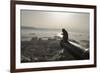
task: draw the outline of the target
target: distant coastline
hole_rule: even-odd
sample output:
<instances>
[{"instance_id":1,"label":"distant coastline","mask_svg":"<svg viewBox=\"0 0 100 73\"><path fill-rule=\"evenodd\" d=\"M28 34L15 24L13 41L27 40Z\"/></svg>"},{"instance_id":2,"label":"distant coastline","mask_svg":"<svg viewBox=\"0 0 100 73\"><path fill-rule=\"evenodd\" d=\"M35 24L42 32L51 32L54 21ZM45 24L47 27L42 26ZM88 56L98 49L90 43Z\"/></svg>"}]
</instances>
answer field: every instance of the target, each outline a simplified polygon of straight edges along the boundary
<instances>
[{"instance_id":1,"label":"distant coastline","mask_svg":"<svg viewBox=\"0 0 100 73\"><path fill-rule=\"evenodd\" d=\"M21 29L29 29L42 30L49 30L53 31L56 30L60 31L62 29L52 28L41 28L35 27L25 26L21 26Z\"/></svg>"},{"instance_id":2,"label":"distant coastline","mask_svg":"<svg viewBox=\"0 0 100 73\"><path fill-rule=\"evenodd\" d=\"M44 30L57 31L61 31L63 29L61 28L47 28L43 27L45 28L40 27L36 27L26 26L21 26L21 29L28 29L32 30L30 29L37 30ZM69 28L65 29L70 32L76 32L89 34L89 31L87 32L76 30Z\"/></svg>"}]
</instances>

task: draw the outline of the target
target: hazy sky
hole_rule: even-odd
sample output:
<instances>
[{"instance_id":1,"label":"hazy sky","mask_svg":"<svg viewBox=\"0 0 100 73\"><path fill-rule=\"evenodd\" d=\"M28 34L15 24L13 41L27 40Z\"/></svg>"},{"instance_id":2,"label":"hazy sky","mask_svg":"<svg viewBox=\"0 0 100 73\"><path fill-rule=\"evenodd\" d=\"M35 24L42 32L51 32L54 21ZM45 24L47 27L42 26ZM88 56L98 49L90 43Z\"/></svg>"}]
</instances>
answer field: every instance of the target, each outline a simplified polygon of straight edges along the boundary
<instances>
[{"instance_id":1,"label":"hazy sky","mask_svg":"<svg viewBox=\"0 0 100 73\"><path fill-rule=\"evenodd\" d=\"M21 26L37 27L42 28L54 28L59 29L64 28L69 30L76 31L88 32L89 26L89 14L87 13L82 13L68 12L57 12L45 11L41 11L27 10L21 10Z\"/></svg>"}]
</instances>

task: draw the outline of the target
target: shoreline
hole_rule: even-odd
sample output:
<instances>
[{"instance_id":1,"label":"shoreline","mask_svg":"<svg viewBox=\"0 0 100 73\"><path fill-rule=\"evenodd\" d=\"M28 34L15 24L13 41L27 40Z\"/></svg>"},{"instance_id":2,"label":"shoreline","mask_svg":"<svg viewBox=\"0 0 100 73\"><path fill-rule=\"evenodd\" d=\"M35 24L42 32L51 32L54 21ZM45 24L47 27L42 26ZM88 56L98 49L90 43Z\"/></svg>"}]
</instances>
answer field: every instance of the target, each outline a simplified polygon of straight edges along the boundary
<instances>
[{"instance_id":1,"label":"shoreline","mask_svg":"<svg viewBox=\"0 0 100 73\"><path fill-rule=\"evenodd\" d=\"M63 57L62 47L60 45L61 38L58 39L57 37L53 38L44 39L36 37L34 37L29 41L21 41L21 61L22 63L27 62L39 62L54 61L60 61L61 59L61 57ZM67 53L67 55L66 59L62 59L65 60L75 60L75 58L69 53Z\"/></svg>"}]
</instances>

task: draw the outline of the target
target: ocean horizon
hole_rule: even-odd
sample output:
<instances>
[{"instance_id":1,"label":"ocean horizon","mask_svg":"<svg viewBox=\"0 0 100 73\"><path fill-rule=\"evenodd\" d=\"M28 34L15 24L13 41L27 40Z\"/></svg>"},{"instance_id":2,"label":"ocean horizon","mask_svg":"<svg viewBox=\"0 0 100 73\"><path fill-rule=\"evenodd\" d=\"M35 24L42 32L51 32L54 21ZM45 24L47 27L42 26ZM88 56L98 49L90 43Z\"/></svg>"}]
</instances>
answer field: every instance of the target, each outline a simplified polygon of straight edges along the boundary
<instances>
[{"instance_id":1,"label":"ocean horizon","mask_svg":"<svg viewBox=\"0 0 100 73\"><path fill-rule=\"evenodd\" d=\"M56 30L50 29L35 29L37 28L33 29L31 28L25 29L27 28L21 28L21 41L29 41L33 38L35 37L43 39L44 38L48 38L46 39L52 38L52 39L56 37L60 38L61 40L62 38L62 30L60 29L54 29ZM69 31L68 30L69 40L71 40L76 41L80 43L80 44L84 44L88 43L89 45L89 33L84 33L86 32L82 33L84 32L79 32L73 31L75 32Z\"/></svg>"}]
</instances>

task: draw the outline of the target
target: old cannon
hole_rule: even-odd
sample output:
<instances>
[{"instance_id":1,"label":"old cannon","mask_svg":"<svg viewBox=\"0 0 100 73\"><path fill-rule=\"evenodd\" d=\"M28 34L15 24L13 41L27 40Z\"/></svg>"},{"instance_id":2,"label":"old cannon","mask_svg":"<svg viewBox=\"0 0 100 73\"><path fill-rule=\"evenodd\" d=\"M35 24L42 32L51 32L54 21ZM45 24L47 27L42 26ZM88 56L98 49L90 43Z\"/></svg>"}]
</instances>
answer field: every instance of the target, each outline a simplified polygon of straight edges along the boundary
<instances>
[{"instance_id":1,"label":"old cannon","mask_svg":"<svg viewBox=\"0 0 100 73\"><path fill-rule=\"evenodd\" d=\"M73 43L68 40L68 32L64 29L62 29L63 35L63 37L60 43L61 46L64 50L65 55L67 50L71 55L73 55L75 59L80 60L85 59L89 59L89 50L82 47Z\"/></svg>"}]
</instances>

